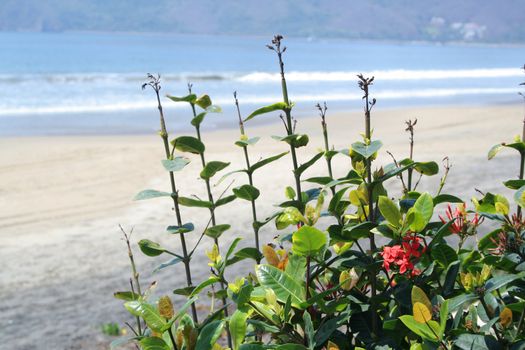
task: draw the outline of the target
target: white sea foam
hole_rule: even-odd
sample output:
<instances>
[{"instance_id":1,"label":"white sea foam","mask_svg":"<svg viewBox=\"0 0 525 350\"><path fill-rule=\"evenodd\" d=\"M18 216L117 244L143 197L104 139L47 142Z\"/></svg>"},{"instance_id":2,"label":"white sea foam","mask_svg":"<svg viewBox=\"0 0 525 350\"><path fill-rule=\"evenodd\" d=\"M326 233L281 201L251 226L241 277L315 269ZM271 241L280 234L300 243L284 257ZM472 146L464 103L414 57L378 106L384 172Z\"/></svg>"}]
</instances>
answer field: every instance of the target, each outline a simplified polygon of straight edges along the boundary
<instances>
[{"instance_id":1,"label":"white sea foam","mask_svg":"<svg viewBox=\"0 0 525 350\"><path fill-rule=\"evenodd\" d=\"M472 69L424 70L414 70L400 69L367 71L363 72L355 71L288 71L286 77L289 82L337 82L356 81L356 76L361 73L366 76L373 76L380 81L432 80L461 79L502 78L523 77L523 70L516 68L478 68ZM0 74L0 84L36 83L40 84L44 83L49 85L60 84L124 84L128 85L133 83L140 84L145 80L145 75L138 73L66 73L64 74L24 74L20 75ZM241 73L237 72L206 72L196 73L188 72L186 73L167 73L162 75L163 81L234 81L244 83L260 83L280 81L280 73L260 72Z\"/></svg>"},{"instance_id":2,"label":"white sea foam","mask_svg":"<svg viewBox=\"0 0 525 350\"><path fill-rule=\"evenodd\" d=\"M119 103L91 103L93 104L84 103L53 106L29 107L18 107L0 106L0 116L9 116L66 114L97 113L127 111L136 111L154 108L151 101L130 101ZM515 88L445 88L393 90L383 90L377 89L373 94L374 98L387 100L394 100L432 98L441 98L458 96L479 95L511 95L520 91L517 87ZM363 94L359 93L354 92L348 93L304 94L290 96L291 100L298 103L306 102L313 103L320 101L352 101L361 100ZM272 103L281 100L281 96L277 94L275 95L243 95L243 104L248 105L262 105ZM231 96L219 96L213 100L215 104L224 106L231 105L232 101ZM167 103L164 107L167 109L186 107L182 104L171 104Z\"/></svg>"},{"instance_id":3,"label":"white sea foam","mask_svg":"<svg viewBox=\"0 0 525 350\"><path fill-rule=\"evenodd\" d=\"M408 70L404 69L390 70L379 70L366 72L348 71L332 71L324 72L320 71L314 72L297 72L291 71L286 74L287 81L292 82L333 82L356 81L356 76L361 73L366 77L374 76L376 80L385 81L422 80L461 79L490 78L523 77L523 70L516 68L486 68L484 69L468 69L446 70ZM280 80L280 74L261 72L255 72L238 77L236 80L247 83L257 83Z\"/></svg>"}]
</instances>

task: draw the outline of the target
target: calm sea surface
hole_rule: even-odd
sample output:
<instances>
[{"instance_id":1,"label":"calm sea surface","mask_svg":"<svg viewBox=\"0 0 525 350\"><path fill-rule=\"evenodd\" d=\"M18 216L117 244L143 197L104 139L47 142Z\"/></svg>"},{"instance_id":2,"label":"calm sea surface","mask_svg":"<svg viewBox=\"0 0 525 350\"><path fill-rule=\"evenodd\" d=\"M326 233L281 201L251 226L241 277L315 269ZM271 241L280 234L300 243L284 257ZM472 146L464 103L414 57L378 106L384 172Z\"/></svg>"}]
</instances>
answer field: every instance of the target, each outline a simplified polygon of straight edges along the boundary
<instances>
[{"instance_id":1,"label":"calm sea surface","mask_svg":"<svg viewBox=\"0 0 525 350\"><path fill-rule=\"evenodd\" d=\"M155 101L152 91L144 91L140 88L146 73L160 73L163 79L163 94L185 95L187 83L192 81L196 94L208 93L215 103L223 107L224 113L210 118L210 127L235 126L232 92L237 90L243 112L247 114L257 107L279 101L281 97L277 62L274 53L265 47L270 38L187 36L155 34L59 33L0 33L0 135L91 133L146 133L156 129ZM512 103L520 102L519 83L525 81L525 74L520 68L525 62L525 46L442 45L438 44L360 42L340 40L287 39L285 61L291 99L295 102L299 113L312 115L314 103L326 101L332 110L361 108L360 93L356 83L356 74L375 75L376 81L371 94L378 99L378 107L395 107L419 105ZM189 108L164 100L172 127L184 129L189 119Z\"/></svg>"}]
</instances>

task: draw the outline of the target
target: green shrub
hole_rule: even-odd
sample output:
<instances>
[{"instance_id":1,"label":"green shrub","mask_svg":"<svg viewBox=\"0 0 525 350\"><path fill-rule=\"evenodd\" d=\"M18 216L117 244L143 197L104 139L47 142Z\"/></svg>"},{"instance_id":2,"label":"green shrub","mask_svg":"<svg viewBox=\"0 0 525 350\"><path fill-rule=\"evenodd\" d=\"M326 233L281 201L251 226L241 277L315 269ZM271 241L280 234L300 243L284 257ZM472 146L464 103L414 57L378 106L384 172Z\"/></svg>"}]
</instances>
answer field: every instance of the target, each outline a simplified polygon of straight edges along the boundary
<instances>
[{"instance_id":1,"label":"green shrub","mask_svg":"<svg viewBox=\"0 0 525 350\"><path fill-rule=\"evenodd\" d=\"M462 198L442 192L450 167L446 160L440 184L435 192L417 192L422 177L438 175L440 167L436 162L413 160L415 121L407 121L411 156L383 166L373 164L383 144L372 135L372 111L376 102L370 91L375 79L358 75L358 85L363 94L365 125L361 140L352 143L349 149L339 151L329 146L326 106L319 106L325 148L301 165L296 156L309 141L309 136L298 132L287 88L283 59L282 36L276 36L268 47L277 54L282 81L282 101L260 108L243 119L236 93L234 99L238 110L240 138L235 142L245 160L245 168L229 172L246 174L248 182L216 197L210 184L229 163L221 161L206 162L201 128L207 113L220 111L208 95L198 96L192 93L182 97L167 96L174 102L190 104L196 136L181 136L169 141L160 96L160 77L151 75L144 86L154 88L160 114L160 133L166 157L162 162L170 177L170 191L145 190L137 195L137 200L168 196L173 201L177 225L168 227L168 232L179 236L181 253L175 253L150 240L139 241L140 250L148 256L171 255L173 259L158 269L184 267L188 286L173 292L187 296L187 302L175 311L168 295L155 300L148 291L141 291L128 236L125 232L133 274L132 290L115 294L138 322L132 328L134 336L117 342L135 341L142 349L179 349L193 350L222 349L224 344L234 350L286 349L521 349L525 347L524 321L525 309L525 220L521 214L525 203L525 134L511 142L498 144L489 151L489 160L502 148L512 148L520 154L520 176L503 184L514 191L514 204L502 195L487 193L467 205ZM290 157L295 186L285 188L287 198L272 216L261 221L257 214L259 191L252 175L259 169L282 157ZM251 120L273 112L280 112L285 134L275 139L289 145L289 151L253 163L250 152L260 138L246 136L246 124ZM253 247L238 249L239 237L228 248L220 244L220 238L231 226L219 222L214 210L234 200L249 201L252 209ZM202 162L201 176L209 198L201 199L180 196L176 184L176 173L183 171L188 159L178 153L195 154ZM184 237L195 227L181 218L180 206L201 207L209 212L210 220L196 246L189 250ZM192 256L205 235L214 241L213 249L207 252L212 275L194 285L191 271ZM223 304L208 315L197 315L195 304L213 286L211 295ZM252 260L255 272L231 281L226 279L225 271L232 265ZM271 223L284 232L271 244L260 244L259 229ZM477 235L479 227L488 222L499 228L478 239L477 249L462 248L466 238ZM305 179L303 173L322 158L326 161L327 173ZM331 163L336 160L350 164L346 177L334 178ZM404 190L397 199L386 189L386 180L398 178ZM329 217L332 224L324 231L318 224L319 217ZM435 220L435 207L446 207L445 215ZM446 237L458 235L458 245L450 245ZM376 237L386 238L388 243L378 247Z\"/></svg>"}]
</instances>

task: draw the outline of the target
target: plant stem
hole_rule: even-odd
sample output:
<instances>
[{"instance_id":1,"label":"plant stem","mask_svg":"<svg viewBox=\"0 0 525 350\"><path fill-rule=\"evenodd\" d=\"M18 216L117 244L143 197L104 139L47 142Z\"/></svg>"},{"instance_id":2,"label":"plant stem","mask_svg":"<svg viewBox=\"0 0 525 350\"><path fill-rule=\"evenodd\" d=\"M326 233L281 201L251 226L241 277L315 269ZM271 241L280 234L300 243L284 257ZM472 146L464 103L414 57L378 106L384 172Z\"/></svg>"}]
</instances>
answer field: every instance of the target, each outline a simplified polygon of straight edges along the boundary
<instances>
[{"instance_id":1,"label":"plant stem","mask_svg":"<svg viewBox=\"0 0 525 350\"><path fill-rule=\"evenodd\" d=\"M215 214L214 201L213 195L211 191L211 187L209 179L205 179L205 181L207 192L209 202L212 204L210 209L210 213L212 222L212 226L215 226L216 224ZM204 152L200 152L200 156L202 167L203 169L206 165L206 162ZM195 128L198 140L202 142L200 131L200 127L199 126L195 126ZM195 117L197 116L195 106L192 102L191 105L194 118ZM215 243L219 249L218 239L214 238ZM191 94L191 89L190 92Z\"/></svg>"},{"instance_id":2,"label":"plant stem","mask_svg":"<svg viewBox=\"0 0 525 350\"><path fill-rule=\"evenodd\" d=\"M308 256L306 258L306 299L307 301L310 297L310 293L311 273L310 274L311 266L311 258L312 257Z\"/></svg>"},{"instance_id":3,"label":"plant stem","mask_svg":"<svg viewBox=\"0 0 525 350\"><path fill-rule=\"evenodd\" d=\"M257 220L257 214L255 200L251 200L252 218L252 224L254 235L256 249L260 251L259 236L259 228L256 224ZM247 172L250 187L253 186L253 175L250 169L250 161L248 151L248 146L242 146L244 155ZM235 103L239 120L239 127L241 136L245 136L245 132L244 125L241 114L236 92L234 92ZM257 261L258 265L260 262L260 258Z\"/></svg>"},{"instance_id":4,"label":"plant stem","mask_svg":"<svg viewBox=\"0 0 525 350\"><path fill-rule=\"evenodd\" d=\"M409 141L410 139L410 160L414 161L414 127L417 123L417 119L413 121L409 119L406 123L407 127L408 128L404 129L410 133ZM414 169L409 167L408 172L408 192L412 191L412 175L414 171Z\"/></svg>"},{"instance_id":5,"label":"plant stem","mask_svg":"<svg viewBox=\"0 0 525 350\"><path fill-rule=\"evenodd\" d=\"M206 188L209 202L211 203L210 211L212 227L216 225L215 210L215 204L213 196L209 179L205 179ZM200 152L200 157L203 170L207 164L206 162L204 152ZM196 124L195 128L198 140L202 142L200 130L200 126ZM232 340L231 335L229 329L227 329L228 340L228 344L231 349L232 347ZM194 119L197 115L194 103L190 103L192 110ZM217 237L214 237L214 242L217 247L217 250L220 251L219 242ZM229 316L228 308L226 306L224 309L224 314L226 318ZM227 305L226 297L222 297L222 301L223 307ZM221 280L220 284L223 291L226 287L222 281ZM188 88L190 94L192 93L190 84Z\"/></svg>"},{"instance_id":6,"label":"plant stem","mask_svg":"<svg viewBox=\"0 0 525 350\"><path fill-rule=\"evenodd\" d=\"M285 124L288 137L294 133L293 119L291 115L291 109L290 102L288 96L287 85L285 75L284 66L284 62L281 55L285 52L286 48L285 46L281 51L281 40L284 38L280 35L276 35L272 41L275 46L267 46L273 50L277 53L279 63L281 79L281 88L283 97L283 101L287 106L284 111L286 116L286 122ZM300 177L297 173L298 165L296 150L294 146L291 141L290 147L294 171L294 177L296 186L296 190L297 200L301 205L301 213L304 213L304 209L302 205L302 193L301 188Z\"/></svg>"},{"instance_id":7,"label":"plant stem","mask_svg":"<svg viewBox=\"0 0 525 350\"><path fill-rule=\"evenodd\" d=\"M130 263L132 270L132 279L130 279L130 285L133 293L135 293L133 279L137 287L137 291L140 296L142 296L139 278L139 273L137 272L136 265L134 261L134 257L132 251L130 241L131 235L134 231L132 229L129 235L124 231L123 227L119 225L120 229L124 236L126 243L128 251L128 255ZM142 332L140 318L138 315L135 320L137 320L138 334L142 336Z\"/></svg>"},{"instance_id":8,"label":"plant stem","mask_svg":"<svg viewBox=\"0 0 525 350\"><path fill-rule=\"evenodd\" d=\"M370 78L365 78L361 75L358 75L360 87L364 93L365 107L364 109L365 113L365 142L371 142L371 109L375 104L376 100L369 101L369 86L373 84L374 77ZM372 329L375 336L378 336L379 328L378 322L377 307L375 298L377 293L377 276L375 271L370 271L371 299L370 306L372 318ZM375 223L372 175L372 159L370 157L366 159L367 184L368 200L368 221ZM376 249L375 238L373 233L369 232L370 255L371 259Z\"/></svg>"},{"instance_id":9,"label":"plant stem","mask_svg":"<svg viewBox=\"0 0 525 350\"><path fill-rule=\"evenodd\" d=\"M525 152L520 152L520 168L519 179L522 180L523 180L524 176L525 166ZM521 208L518 204L517 209L517 215L520 216L521 212ZM525 129L524 132L525 134Z\"/></svg>"},{"instance_id":10,"label":"plant stem","mask_svg":"<svg viewBox=\"0 0 525 350\"><path fill-rule=\"evenodd\" d=\"M166 159L171 159L170 147L169 144L168 137L162 105L160 99L160 76L156 77L149 75L150 80L152 81L142 86L149 85L154 89L157 100L157 107L159 112L161 129L160 131L160 135L163 141ZM188 288L192 286L192 279L190 265L190 258L188 255L184 232L179 234L184 259L183 261L185 268L186 280ZM170 171L169 174L172 193L172 197L178 226L182 226L183 222L181 216L178 200L178 192L175 181L174 173ZM198 323L197 313L195 303L191 304L192 315L194 322Z\"/></svg>"},{"instance_id":11,"label":"plant stem","mask_svg":"<svg viewBox=\"0 0 525 350\"><path fill-rule=\"evenodd\" d=\"M171 327L168 330L169 335L173 345L174 349L174 350L178 350L177 347L174 335L173 334Z\"/></svg>"},{"instance_id":12,"label":"plant stem","mask_svg":"<svg viewBox=\"0 0 525 350\"><path fill-rule=\"evenodd\" d=\"M328 133L326 119L326 113L327 109L326 102L325 102L323 107L322 108L320 104L317 104L317 108L319 109L321 118L321 122L323 134L325 150L325 157L327 165L328 173L330 178L333 179L333 172L332 168L331 157L326 156L330 150L329 145ZM329 189L331 189L332 195L335 195L335 186L333 186Z\"/></svg>"}]
</instances>

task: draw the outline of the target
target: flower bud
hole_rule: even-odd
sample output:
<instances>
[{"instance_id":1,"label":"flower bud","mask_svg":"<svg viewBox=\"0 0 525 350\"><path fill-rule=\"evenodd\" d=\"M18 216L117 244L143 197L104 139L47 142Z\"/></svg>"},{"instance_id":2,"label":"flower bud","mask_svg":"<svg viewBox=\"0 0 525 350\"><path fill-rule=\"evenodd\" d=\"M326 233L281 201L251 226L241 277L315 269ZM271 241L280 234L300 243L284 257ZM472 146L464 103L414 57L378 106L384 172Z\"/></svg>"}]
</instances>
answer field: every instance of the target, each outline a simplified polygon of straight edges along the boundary
<instances>
[{"instance_id":1,"label":"flower bud","mask_svg":"<svg viewBox=\"0 0 525 350\"><path fill-rule=\"evenodd\" d=\"M351 268L353 269L342 271L339 277L339 283L341 284L341 288L346 291L348 291L355 287L359 279L359 277L354 268Z\"/></svg>"}]
</instances>

